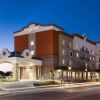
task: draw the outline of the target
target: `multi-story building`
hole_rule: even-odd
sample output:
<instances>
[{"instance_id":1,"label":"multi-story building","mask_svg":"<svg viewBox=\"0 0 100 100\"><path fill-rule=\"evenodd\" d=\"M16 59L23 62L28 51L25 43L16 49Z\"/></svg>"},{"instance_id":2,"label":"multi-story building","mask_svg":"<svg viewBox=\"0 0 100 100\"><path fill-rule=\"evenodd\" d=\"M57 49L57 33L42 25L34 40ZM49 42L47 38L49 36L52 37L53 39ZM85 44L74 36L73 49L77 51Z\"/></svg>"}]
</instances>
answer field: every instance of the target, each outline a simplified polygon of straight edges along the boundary
<instances>
[{"instance_id":1,"label":"multi-story building","mask_svg":"<svg viewBox=\"0 0 100 100\"><path fill-rule=\"evenodd\" d=\"M43 77L46 79L50 78L51 74L49 73L51 72L55 69L54 68L58 66L59 49L58 42L59 44L58 39L59 41L58 33L63 30L57 26L53 25L47 25L47 26L36 24L29 24L28 26L19 31L15 32L14 33L15 39L14 37L15 41L15 51L20 51L20 52L26 49L28 49L32 52L31 53L32 56L42 58L43 60L42 72L41 72Z\"/></svg>"},{"instance_id":2,"label":"multi-story building","mask_svg":"<svg viewBox=\"0 0 100 100\"><path fill-rule=\"evenodd\" d=\"M91 80L99 78L100 75L98 73L100 69L100 53L99 55L100 49L100 42L96 43L89 40L87 38L85 34L82 36L76 33L70 35L64 32L64 30L60 27L56 25L43 25L35 23L32 23L30 24L18 31L14 32L14 48L16 55L14 56L15 58L17 61L21 59L22 61L23 62L19 62L17 65L15 64L19 70L18 70L16 77L19 77L18 80L20 80L24 78L28 79L27 77L29 77L29 79L50 79L53 78L58 79L62 79L65 81L71 80L76 81L87 80ZM31 67L32 68L35 70L32 72L29 71L29 67L31 71ZM33 65L35 66L30 66L30 62ZM9 53L9 55L12 55L12 53ZM14 57L13 56L9 56L12 57ZM27 66L25 65L26 63L27 65ZM28 73L27 70L27 68L28 69ZM29 73L31 73L31 74L27 74ZM23 75L25 74L26 76Z\"/></svg>"},{"instance_id":3,"label":"multi-story building","mask_svg":"<svg viewBox=\"0 0 100 100\"><path fill-rule=\"evenodd\" d=\"M62 28L55 25L44 25L31 23L31 24L16 32L14 32L15 46L15 51L22 51L26 49L29 49L31 53L34 57L38 57L43 59L43 64L41 74L42 72L42 77L46 79L50 78L51 74L49 73L54 72L55 74L55 78L62 78L65 80L69 79L70 78L74 80L78 79L82 80L91 79L94 77L95 73L95 59L96 47L96 43L93 42L87 39L85 35L84 36L80 36L79 34L68 35L70 34L65 33L63 29Z\"/></svg>"},{"instance_id":4,"label":"multi-story building","mask_svg":"<svg viewBox=\"0 0 100 100\"><path fill-rule=\"evenodd\" d=\"M96 52L95 57L96 59L96 63L95 61L96 65L96 71L98 72L98 76L100 80L100 42L97 42L96 45L96 50L95 48Z\"/></svg>"},{"instance_id":5,"label":"multi-story building","mask_svg":"<svg viewBox=\"0 0 100 100\"><path fill-rule=\"evenodd\" d=\"M79 36L81 35L75 33L74 35L73 33L73 51L76 52L76 59L74 60L76 64L77 65L73 67L77 68L78 73L77 74L78 77L81 77L82 80L87 79L92 79L96 76L95 69L96 71L95 66L95 50L96 44L93 42L87 39L86 35L84 34L83 36Z\"/></svg>"}]
</instances>

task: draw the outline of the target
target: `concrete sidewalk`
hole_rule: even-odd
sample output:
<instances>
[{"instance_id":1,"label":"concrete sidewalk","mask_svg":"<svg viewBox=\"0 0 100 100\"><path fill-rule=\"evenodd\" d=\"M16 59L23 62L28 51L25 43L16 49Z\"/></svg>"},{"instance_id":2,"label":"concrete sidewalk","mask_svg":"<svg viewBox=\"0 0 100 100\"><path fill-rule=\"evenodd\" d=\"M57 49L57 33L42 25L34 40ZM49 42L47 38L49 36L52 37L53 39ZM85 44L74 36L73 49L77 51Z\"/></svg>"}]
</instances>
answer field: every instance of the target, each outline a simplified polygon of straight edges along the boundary
<instances>
[{"instance_id":1,"label":"concrete sidewalk","mask_svg":"<svg viewBox=\"0 0 100 100\"><path fill-rule=\"evenodd\" d=\"M84 83L78 83L64 84L54 85L40 86L35 87L33 86L28 85L26 88L26 86L24 87L10 88L4 88L0 90L0 95L10 94L19 93L27 92L25 93L30 92L38 92L46 90L58 89L62 88L60 89L66 88L64 89L71 88L81 87L90 86L99 86L100 84L100 82L88 82ZM33 82L29 82L27 83L32 83ZM26 83L28 82L24 82Z\"/></svg>"},{"instance_id":2,"label":"concrete sidewalk","mask_svg":"<svg viewBox=\"0 0 100 100\"><path fill-rule=\"evenodd\" d=\"M33 83L37 81L21 81L19 82L8 82L0 83L0 90L10 90L17 89L30 88L34 88L32 87L37 88L37 87L40 88L53 87L57 87L61 86L70 87L68 86L73 87L79 87L82 86L80 87L85 86L98 85L100 85L100 82L91 82L77 83L69 83L71 84L66 83L54 85L50 85L40 86L33 86Z\"/></svg>"},{"instance_id":3,"label":"concrete sidewalk","mask_svg":"<svg viewBox=\"0 0 100 100\"><path fill-rule=\"evenodd\" d=\"M100 82L92 82L78 83L74 83L66 84L68 83L54 85L50 85L40 86L33 86L33 83L37 81L21 81L19 82L8 82L0 83L0 91L3 90L11 90L18 89L31 88L40 88L53 87L60 87L61 86L62 87L63 86L67 88L72 87L76 87L89 86L96 85L100 85Z\"/></svg>"},{"instance_id":4,"label":"concrete sidewalk","mask_svg":"<svg viewBox=\"0 0 100 100\"><path fill-rule=\"evenodd\" d=\"M65 87L68 88L80 87L89 86L97 86L98 85L99 87L100 83L100 82L87 82L83 83L77 83L65 84Z\"/></svg>"},{"instance_id":5,"label":"concrete sidewalk","mask_svg":"<svg viewBox=\"0 0 100 100\"><path fill-rule=\"evenodd\" d=\"M0 89L8 89L19 88L32 87L34 82L37 82L35 81L18 81L14 82L4 82L0 83Z\"/></svg>"}]
</instances>

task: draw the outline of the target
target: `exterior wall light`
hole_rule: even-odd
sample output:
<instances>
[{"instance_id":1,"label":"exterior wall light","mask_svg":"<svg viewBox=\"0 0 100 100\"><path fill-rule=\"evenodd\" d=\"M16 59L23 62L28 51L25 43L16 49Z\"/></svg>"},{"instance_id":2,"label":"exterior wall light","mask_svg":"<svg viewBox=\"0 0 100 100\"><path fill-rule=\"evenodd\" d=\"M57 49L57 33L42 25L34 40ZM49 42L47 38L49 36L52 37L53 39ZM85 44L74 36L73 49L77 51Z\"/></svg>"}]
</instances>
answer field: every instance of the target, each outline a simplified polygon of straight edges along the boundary
<instances>
[{"instance_id":1,"label":"exterior wall light","mask_svg":"<svg viewBox=\"0 0 100 100\"><path fill-rule=\"evenodd\" d=\"M61 72L61 69L56 70L59 72Z\"/></svg>"},{"instance_id":2,"label":"exterior wall light","mask_svg":"<svg viewBox=\"0 0 100 100\"><path fill-rule=\"evenodd\" d=\"M73 69L69 66L68 69L69 70Z\"/></svg>"},{"instance_id":3,"label":"exterior wall light","mask_svg":"<svg viewBox=\"0 0 100 100\"><path fill-rule=\"evenodd\" d=\"M85 69L86 73L88 70L86 67Z\"/></svg>"}]
</instances>

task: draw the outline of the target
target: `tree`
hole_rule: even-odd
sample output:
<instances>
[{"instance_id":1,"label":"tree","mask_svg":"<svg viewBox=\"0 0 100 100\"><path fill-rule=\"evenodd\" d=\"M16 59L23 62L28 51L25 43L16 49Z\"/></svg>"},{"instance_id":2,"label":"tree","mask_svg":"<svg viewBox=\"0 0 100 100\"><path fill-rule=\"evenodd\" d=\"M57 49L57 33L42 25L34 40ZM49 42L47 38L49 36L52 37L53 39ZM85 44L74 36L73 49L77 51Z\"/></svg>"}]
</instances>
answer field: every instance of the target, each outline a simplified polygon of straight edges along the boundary
<instances>
[{"instance_id":1,"label":"tree","mask_svg":"<svg viewBox=\"0 0 100 100\"><path fill-rule=\"evenodd\" d=\"M2 71L0 71L0 76L4 76L6 74Z\"/></svg>"},{"instance_id":2,"label":"tree","mask_svg":"<svg viewBox=\"0 0 100 100\"><path fill-rule=\"evenodd\" d=\"M5 76L11 76L12 74L12 72L10 71L8 72L7 73L6 71Z\"/></svg>"}]
</instances>

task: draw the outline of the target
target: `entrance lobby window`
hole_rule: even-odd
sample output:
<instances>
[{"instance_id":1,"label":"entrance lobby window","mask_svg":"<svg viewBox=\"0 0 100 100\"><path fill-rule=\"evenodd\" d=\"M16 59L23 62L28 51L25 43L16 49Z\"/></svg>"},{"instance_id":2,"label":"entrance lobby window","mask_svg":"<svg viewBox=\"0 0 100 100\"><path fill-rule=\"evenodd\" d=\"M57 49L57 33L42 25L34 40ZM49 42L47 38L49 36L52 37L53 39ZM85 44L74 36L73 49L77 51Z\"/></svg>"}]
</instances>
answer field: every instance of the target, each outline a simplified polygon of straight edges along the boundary
<instances>
[{"instance_id":1,"label":"entrance lobby window","mask_svg":"<svg viewBox=\"0 0 100 100\"><path fill-rule=\"evenodd\" d=\"M34 55L34 50L32 50L31 53L31 55Z\"/></svg>"},{"instance_id":2,"label":"entrance lobby window","mask_svg":"<svg viewBox=\"0 0 100 100\"><path fill-rule=\"evenodd\" d=\"M31 41L30 44L32 47L34 45L34 41Z\"/></svg>"}]
</instances>

